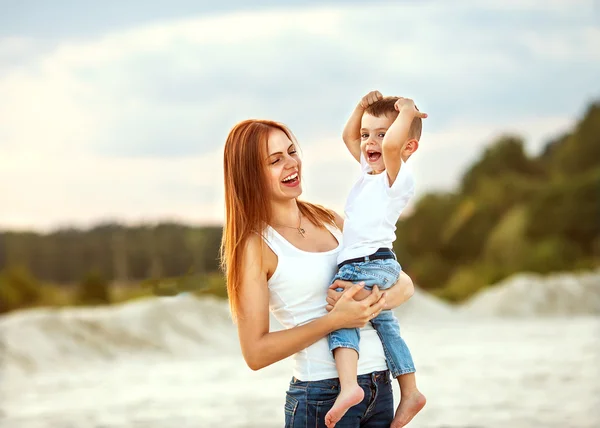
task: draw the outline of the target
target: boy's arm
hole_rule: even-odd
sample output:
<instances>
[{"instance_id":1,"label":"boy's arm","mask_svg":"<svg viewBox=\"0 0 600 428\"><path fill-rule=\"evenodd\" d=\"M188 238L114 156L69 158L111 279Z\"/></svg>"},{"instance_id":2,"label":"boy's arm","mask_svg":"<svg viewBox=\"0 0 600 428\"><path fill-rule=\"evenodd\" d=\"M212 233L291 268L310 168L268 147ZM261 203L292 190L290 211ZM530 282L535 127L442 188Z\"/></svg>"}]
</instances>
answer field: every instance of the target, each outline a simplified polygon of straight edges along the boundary
<instances>
[{"instance_id":1,"label":"boy's arm","mask_svg":"<svg viewBox=\"0 0 600 428\"><path fill-rule=\"evenodd\" d=\"M415 117L426 118L428 114L418 111L412 99L401 98L396 102L395 106L399 113L396 119L388 129L382 141L382 153L389 181L391 187L396 179L401 167L402 161L402 153L408 140L408 136L412 122Z\"/></svg>"},{"instance_id":2,"label":"boy's arm","mask_svg":"<svg viewBox=\"0 0 600 428\"><path fill-rule=\"evenodd\" d=\"M360 153L361 135L360 131L361 127L361 120L365 110L368 106L383 98L382 94L378 91L372 91L363 97L354 110L344 128L342 135L343 140L346 146L354 158L360 163Z\"/></svg>"}]
</instances>

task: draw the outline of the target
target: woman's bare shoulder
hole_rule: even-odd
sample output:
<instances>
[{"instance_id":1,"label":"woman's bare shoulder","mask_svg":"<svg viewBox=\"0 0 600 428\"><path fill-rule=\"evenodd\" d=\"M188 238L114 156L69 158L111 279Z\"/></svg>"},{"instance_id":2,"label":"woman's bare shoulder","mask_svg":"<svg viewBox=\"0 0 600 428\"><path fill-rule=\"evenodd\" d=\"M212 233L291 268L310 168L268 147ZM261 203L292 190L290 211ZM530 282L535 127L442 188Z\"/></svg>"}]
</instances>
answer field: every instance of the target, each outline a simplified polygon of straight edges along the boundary
<instances>
[{"instance_id":1,"label":"woman's bare shoulder","mask_svg":"<svg viewBox=\"0 0 600 428\"><path fill-rule=\"evenodd\" d=\"M248 236L244 245L243 255L244 265L256 271L261 271L261 275L264 274L270 276L277 264L277 258L275 254L268 245L266 245L262 236L257 233L253 233Z\"/></svg>"},{"instance_id":2,"label":"woman's bare shoulder","mask_svg":"<svg viewBox=\"0 0 600 428\"><path fill-rule=\"evenodd\" d=\"M243 249L245 255L251 255L260 256L261 246L262 248L262 237L257 233L250 233L245 242L244 247L244 251Z\"/></svg>"}]
</instances>

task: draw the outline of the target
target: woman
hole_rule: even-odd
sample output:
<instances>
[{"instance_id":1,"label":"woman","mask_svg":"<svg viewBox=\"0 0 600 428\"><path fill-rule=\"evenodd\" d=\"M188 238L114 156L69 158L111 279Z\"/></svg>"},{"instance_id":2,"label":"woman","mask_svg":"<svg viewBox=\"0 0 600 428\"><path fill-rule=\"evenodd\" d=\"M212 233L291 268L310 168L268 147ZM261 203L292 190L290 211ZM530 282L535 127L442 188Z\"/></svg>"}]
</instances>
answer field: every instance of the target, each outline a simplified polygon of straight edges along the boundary
<instances>
[{"instance_id":1,"label":"woman","mask_svg":"<svg viewBox=\"0 0 600 428\"><path fill-rule=\"evenodd\" d=\"M226 276L231 311L237 326L243 355L250 368L258 370L292 355L294 362L293 377L286 397L285 412L286 427L324 426L324 417L339 393L336 367L325 336L339 328L361 327L361 357L359 361L359 383L366 393L363 402L351 408L337 426L360 427L389 427L393 418L393 395L383 349L375 331L368 322L383 309L397 306L407 300L413 293L412 281L405 275L384 295L376 288L363 300L355 301L353 297L363 286L340 282L333 285L346 289L340 297L332 289L328 298L328 286L336 270L336 255L340 249L343 221L339 215L322 207L298 200L301 193L302 164L294 137L284 125L264 120L247 120L236 125L229 133L224 150L226 217L221 254ZM286 329L269 333L269 309ZM326 297L333 305L326 309Z\"/></svg>"}]
</instances>

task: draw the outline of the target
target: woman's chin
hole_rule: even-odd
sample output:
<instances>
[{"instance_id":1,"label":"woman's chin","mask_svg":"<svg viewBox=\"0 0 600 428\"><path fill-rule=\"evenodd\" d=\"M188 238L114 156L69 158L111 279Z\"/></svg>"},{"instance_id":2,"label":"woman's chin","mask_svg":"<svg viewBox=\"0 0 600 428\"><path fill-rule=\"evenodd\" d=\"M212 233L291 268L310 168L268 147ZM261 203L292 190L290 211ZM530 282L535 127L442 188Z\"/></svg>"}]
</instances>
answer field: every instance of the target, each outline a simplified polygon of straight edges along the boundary
<instances>
[{"instance_id":1,"label":"woman's chin","mask_svg":"<svg viewBox=\"0 0 600 428\"><path fill-rule=\"evenodd\" d=\"M302 191L302 188L300 184L296 185L298 186L292 187L285 187L281 189L280 190L280 191L276 193L278 199L292 199L296 198L301 195Z\"/></svg>"},{"instance_id":2,"label":"woman's chin","mask_svg":"<svg viewBox=\"0 0 600 428\"><path fill-rule=\"evenodd\" d=\"M291 194L291 197L295 198L301 195L302 191L302 189L301 185L298 185L298 186L292 189L290 189L285 193Z\"/></svg>"}]
</instances>

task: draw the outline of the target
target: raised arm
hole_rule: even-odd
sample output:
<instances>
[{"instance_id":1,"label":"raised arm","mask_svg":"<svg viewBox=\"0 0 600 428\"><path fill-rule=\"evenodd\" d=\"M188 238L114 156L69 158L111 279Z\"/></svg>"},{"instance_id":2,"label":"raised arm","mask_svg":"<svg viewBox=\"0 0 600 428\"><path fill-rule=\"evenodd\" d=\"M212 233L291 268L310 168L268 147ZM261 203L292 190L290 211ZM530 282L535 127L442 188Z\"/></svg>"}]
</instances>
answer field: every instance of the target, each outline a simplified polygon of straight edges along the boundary
<instances>
[{"instance_id":1,"label":"raised arm","mask_svg":"<svg viewBox=\"0 0 600 428\"><path fill-rule=\"evenodd\" d=\"M418 144L417 140L409 140L409 133L412 122L415 117L426 118L428 114L418 111L412 99L401 98L396 102L395 107L399 112L398 116L386 132L382 142L382 153L390 185L391 186L394 182L400 170L403 159L403 152L407 149L407 145L411 143Z\"/></svg>"},{"instance_id":2,"label":"raised arm","mask_svg":"<svg viewBox=\"0 0 600 428\"><path fill-rule=\"evenodd\" d=\"M362 117L366 108L375 102L383 98L382 94L378 91L372 91L363 97L354 110L344 128L342 135L343 140L346 146L355 159L360 163L360 155L361 133L360 133Z\"/></svg>"},{"instance_id":3,"label":"raised arm","mask_svg":"<svg viewBox=\"0 0 600 428\"><path fill-rule=\"evenodd\" d=\"M242 283L240 285L240 311L237 322L242 353L247 364L253 370L258 370L283 359L309 346L336 329L364 326L371 318L371 313L379 313L385 305L385 300L380 295L358 302L354 301L353 295L363 287L355 285L347 291L349 297L340 299L335 309L322 317L301 326L275 332L269 332L269 311L268 307L269 295L267 284L269 250L266 245L261 245L260 237L254 236L249 239L244 251ZM275 257L271 252L270 257Z\"/></svg>"}]
</instances>

